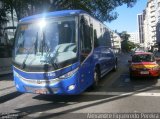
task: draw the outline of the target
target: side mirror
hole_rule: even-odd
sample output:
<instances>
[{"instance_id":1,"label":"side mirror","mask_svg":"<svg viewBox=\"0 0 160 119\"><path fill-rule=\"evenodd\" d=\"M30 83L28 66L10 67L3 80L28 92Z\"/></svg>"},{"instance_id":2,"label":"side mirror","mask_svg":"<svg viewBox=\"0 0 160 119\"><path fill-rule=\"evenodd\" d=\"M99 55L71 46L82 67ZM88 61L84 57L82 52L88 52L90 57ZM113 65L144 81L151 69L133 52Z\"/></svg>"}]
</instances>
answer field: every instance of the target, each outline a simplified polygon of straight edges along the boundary
<instances>
[{"instance_id":1,"label":"side mirror","mask_svg":"<svg viewBox=\"0 0 160 119\"><path fill-rule=\"evenodd\" d=\"M156 58L154 59L158 62L160 62L160 58Z\"/></svg>"}]
</instances>

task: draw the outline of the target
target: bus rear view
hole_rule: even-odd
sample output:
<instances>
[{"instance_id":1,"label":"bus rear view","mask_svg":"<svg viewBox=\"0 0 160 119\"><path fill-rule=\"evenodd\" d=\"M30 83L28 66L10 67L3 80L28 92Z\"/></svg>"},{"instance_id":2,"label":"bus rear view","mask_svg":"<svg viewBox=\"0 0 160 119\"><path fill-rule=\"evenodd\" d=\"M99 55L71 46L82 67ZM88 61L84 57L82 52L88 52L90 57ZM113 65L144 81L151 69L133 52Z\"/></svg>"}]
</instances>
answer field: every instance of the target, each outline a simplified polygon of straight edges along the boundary
<instances>
[{"instance_id":1,"label":"bus rear view","mask_svg":"<svg viewBox=\"0 0 160 119\"><path fill-rule=\"evenodd\" d=\"M15 39L15 46L13 56L13 71L15 83L16 87L18 91L23 92L43 94L67 94L65 95L79 94L87 88L92 85L97 85L98 79L103 75L116 67L115 58L110 49L109 49L104 46L100 47L100 43L103 45L107 43L106 38L111 38L105 36L109 36L107 28L97 20L93 18L85 12L80 10L68 10L62 11L54 12L27 17L21 20L17 28ZM99 37L99 42L97 37ZM104 32L100 31L104 30Z\"/></svg>"}]
</instances>

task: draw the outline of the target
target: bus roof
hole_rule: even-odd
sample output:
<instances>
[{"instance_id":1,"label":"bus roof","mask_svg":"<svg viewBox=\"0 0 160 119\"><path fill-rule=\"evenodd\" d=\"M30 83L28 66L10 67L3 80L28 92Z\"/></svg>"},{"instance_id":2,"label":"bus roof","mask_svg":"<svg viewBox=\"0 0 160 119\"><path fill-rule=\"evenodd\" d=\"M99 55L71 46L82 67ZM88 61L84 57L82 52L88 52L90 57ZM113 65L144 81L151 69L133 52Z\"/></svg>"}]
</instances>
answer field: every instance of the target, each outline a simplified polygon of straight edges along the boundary
<instances>
[{"instance_id":1,"label":"bus roof","mask_svg":"<svg viewBox=\"0 0 160 119\"><path fill-rule=\"evenodd\" d=\"M82 10L60 10L62 11L57 11L51 12L40 14L35 15L26 17L21 19L20 22L24 22L36 19L41 18L43 18L48 17L46 18L52 17L67 16L77 15L81 13L88 13Z\"/></svg>"}]
</instances>

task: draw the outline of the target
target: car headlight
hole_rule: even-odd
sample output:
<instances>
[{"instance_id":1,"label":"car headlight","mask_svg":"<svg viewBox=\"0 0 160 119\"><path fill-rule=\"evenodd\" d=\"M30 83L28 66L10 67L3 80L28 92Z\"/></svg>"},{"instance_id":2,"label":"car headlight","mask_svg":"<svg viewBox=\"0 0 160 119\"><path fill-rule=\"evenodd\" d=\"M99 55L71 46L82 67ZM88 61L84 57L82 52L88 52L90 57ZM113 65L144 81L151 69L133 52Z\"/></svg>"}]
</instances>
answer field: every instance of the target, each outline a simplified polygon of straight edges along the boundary
<instances>
[{"instance_id":1,"label":"car headlight","mask_svg":"<svg viewBox=\"0 0 160 119\"><path fill-rule=\"evenodd\" d=\"M58 78L63 79L68 78L72 76L76 71L77 73L78 68L77 66L77 68L61 76Z\"/></svg>"},{"instance_id":2,"label":"car headlight","mask_svg":"<svg viewBox=\"0 0 160 119\"><path fill-rule=\"evenodd\" d=\"M159 70L160 69L159 66L156 66L151 69L153 70Z\"/></svg>"}]
</instances>

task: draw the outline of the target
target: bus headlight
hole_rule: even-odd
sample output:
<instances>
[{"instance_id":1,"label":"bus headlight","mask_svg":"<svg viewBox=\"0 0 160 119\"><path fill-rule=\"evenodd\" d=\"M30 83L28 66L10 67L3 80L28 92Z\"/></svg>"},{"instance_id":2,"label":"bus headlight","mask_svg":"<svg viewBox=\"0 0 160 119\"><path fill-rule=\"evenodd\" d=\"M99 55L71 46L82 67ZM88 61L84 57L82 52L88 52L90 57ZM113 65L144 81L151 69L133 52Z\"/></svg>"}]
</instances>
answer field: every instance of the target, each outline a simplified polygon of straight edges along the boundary
<instances>
[{"instance_id":1,"label":"bus headlight","mask_svg":"<svg viewBox=\"0 0 160 119\"><path fill-rule=\"evenodd\" d=\"M74 90L75 89L75 85L71 85L68 87L68 91Z\"/></svg>"},{"instance_id":2,"label":"bus headlight","mask_svg":"<svg viewBox=\"0 0 160 119\"><path fill-rule=\"evenodd\" d=\"M78 68L77 66L77 68L61 76L58 78L63 79L68 78L72 76L76 71L77 73Z\"/></svg>"}]
</instances>

